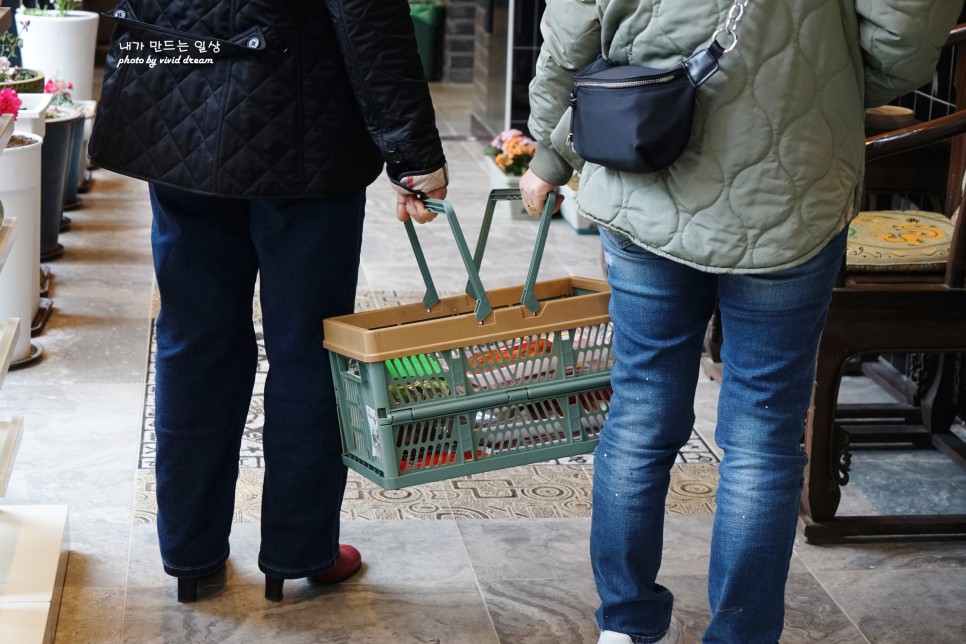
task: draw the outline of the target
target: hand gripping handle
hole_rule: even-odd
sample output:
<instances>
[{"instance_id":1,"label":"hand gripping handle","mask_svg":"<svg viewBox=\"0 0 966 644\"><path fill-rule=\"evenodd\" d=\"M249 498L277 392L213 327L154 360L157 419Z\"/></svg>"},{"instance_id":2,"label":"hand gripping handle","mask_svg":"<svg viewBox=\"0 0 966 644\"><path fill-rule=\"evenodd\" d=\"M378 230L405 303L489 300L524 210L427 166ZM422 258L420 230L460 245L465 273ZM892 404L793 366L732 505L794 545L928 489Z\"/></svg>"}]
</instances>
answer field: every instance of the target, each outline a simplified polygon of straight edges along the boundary
<instances>
[{"instance_id":1,"label":"hand gripping handle","mask_svg":"<svg viewBox=\"0 0 966 644\"><path fill-rule=\"evenodd\" d=\"M447 200L425 199L424 203L427 210L444 215L449 223L455 241L469 278L467 292L477 300L475 311L476 319L481 322L489 316L492 309L480 279L478 269L471 256L453 207ZM423 305L428 309L438 302L439 298L427 265L413 222L409 219L405 221L405 227L426 287L426 294L423 300Z\"/></svg>"},{"instance_id":2,"label":"hand gripping handle","mask_svg":"<svg viewBox=\"0 0 966 644\"><path fill-rule=\"evenodd\" d=\"M555 192L550 192L546 201L540 220L529 267L521 297L521 303L535 315L539 313L539 302L534 293L537 276L542 258L551 220L554 210L557 196ZM495 189L490 192L476 248L474 254L474 264L478 275L482 261L496 204L500 201L521 201L522 197L519 189ZM472 294L471 288L473 284L467 284L467 293Z\"/></svg>"}]
</instances>

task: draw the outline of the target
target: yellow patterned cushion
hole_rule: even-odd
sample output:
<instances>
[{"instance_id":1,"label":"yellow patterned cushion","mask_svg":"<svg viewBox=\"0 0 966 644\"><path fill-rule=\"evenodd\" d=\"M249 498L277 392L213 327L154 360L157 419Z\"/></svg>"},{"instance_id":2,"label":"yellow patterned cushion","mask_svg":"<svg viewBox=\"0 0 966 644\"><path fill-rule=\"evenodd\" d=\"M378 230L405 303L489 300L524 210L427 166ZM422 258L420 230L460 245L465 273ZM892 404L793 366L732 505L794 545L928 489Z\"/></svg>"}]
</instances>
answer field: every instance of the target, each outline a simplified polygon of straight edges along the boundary
<instances>
[{"instance_id":1,"label":"yellow patterned cushion","mask_svg":"<svg viewBox=\"0 0 966 644\"><path fill-rule=\"evenodd\" d=\"M850 270L888 271L919 271L942 270L947 260L954 224L940 213L909 210L905 211L875 211L861 212L850 224L846 254L847 265Z\"/></svg>"}]
</instances>

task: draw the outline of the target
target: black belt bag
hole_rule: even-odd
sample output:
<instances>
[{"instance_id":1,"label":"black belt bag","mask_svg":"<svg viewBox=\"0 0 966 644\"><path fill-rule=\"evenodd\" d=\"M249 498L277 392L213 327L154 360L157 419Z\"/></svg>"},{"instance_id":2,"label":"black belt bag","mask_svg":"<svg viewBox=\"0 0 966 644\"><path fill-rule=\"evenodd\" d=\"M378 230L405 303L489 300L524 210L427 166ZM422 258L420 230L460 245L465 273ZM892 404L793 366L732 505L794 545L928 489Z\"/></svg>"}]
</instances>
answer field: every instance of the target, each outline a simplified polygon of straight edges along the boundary
<instances>
[{"instance_id":1,"label":"black belt bag","mask_svg":"<svg viewBox=\"0 0 966 644\"><path fill-rule=\"evenodd\" d=\"M726 50L714 40L709 48L700 50L671 70L659 70L635 66L613 65L602 57L573 74L574 88L570 96L572 111L571 129L568 140L576 154L584 160L620 171L636 173L650 173L666 168L680 156L690 139L697 89L718 70L718 59Z\"/></svg>"}]
</instances>

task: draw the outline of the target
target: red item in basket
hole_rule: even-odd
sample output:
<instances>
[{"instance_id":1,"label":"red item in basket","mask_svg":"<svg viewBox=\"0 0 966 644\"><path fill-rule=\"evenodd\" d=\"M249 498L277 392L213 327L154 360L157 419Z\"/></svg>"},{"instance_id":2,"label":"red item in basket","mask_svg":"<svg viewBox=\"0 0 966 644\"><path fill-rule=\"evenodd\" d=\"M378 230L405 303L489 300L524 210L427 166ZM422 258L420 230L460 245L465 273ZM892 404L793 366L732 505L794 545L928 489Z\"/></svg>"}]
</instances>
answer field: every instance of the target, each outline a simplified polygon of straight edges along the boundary
<instances>
[{"instance_id":1,"label":"red item in basket","mask_svg":"<svg viewBox=\"0 0 966 644\"><path fill-rule=\"evenodd\" d=\"M513 346L512 352L505 349L495 349L485 350L480 353L476 353L468 359L470 366L474 367L503 362L509 362L538 355L542 355L549 352L552 346L552 340L541 338L535 343L530 343L528 339L523 339Z\"/></svg>"},{"instance_id":2,"label":"red item in basket","mask_svg":"<svg viewBox=\"0 0 966 644\"><path fill-rule=\"evenodd\" d=\"M430 453L419 459L404 459L400 461L399 470L402 473L408 469L415 469L435 467L442 465L451 464L455 463L455 453Z\"/></svg>"}]
</instances>

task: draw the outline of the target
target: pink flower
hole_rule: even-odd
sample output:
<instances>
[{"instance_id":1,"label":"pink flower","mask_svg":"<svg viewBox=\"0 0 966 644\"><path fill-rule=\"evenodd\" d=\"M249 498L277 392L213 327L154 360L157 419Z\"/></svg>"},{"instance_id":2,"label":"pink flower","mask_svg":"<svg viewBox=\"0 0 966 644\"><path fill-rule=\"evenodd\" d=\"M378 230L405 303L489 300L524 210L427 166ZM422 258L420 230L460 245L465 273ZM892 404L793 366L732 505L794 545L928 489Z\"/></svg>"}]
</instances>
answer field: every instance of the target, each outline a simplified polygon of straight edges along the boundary
<instances>
[{"instance_id":1,"label":"pink flower","mask_svg":"<svg viewBox=\"0 0 966 644\"><path fill-rule=\"evenodd\" d=\"M53 94L62 93L69 90L73 90L74 87L71 81L65 81L61 79L52 78L47 81L44 89L45 93L51 93Z\"/></svg>"},{"instance_id":2,"label":"pink flower","mask_svg":"<svg viewBox=\"0 0 966 644\"><path fill-rule=\"evenodd\" d=\"M12 114L15 121L17 118L19 110L22 104L22 100L18 96L17 92L10 88L5 88L0 91L0 114Z\"/></svg>"},{"instance_id":3,"label":"pink flower","mask_svg":"<svg viewBox=\"0 0 966 644\"><path fill-rule=\"evenodd\" d=\"M514 137L518 136L522 136L523 132L516 128L503 131L496 136L491 143L491 147L501 147L501 144Z\"/></svg>"},{"instance_id":4,"label":"pink flower","mask_svg":"<svg viewBox=\"0 0 966 644\"><path fill-rule=\"evenodd\" d=\"M52 78L46 81L43 92L54 95L50 104L56 106L61 105L74 105L70 91L74 89L72 82L57 78Z\"/></svg>"}]
</instances>

